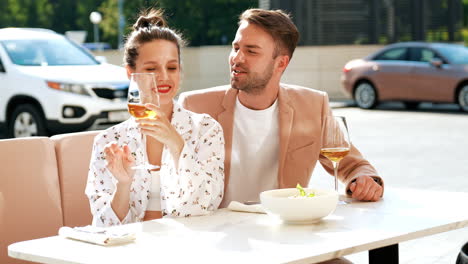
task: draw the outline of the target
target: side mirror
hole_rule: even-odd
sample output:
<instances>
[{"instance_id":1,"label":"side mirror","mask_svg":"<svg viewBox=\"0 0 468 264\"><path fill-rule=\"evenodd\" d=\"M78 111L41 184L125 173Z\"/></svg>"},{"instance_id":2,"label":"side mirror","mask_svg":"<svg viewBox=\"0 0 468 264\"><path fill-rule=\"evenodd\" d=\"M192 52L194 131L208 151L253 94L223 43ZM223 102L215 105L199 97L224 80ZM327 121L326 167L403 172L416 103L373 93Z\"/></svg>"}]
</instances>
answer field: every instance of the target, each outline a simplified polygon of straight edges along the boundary
<instances>
[{"instance_id":1,"label":"side mirror","mask_svg":"<svg viewBox=\"0 0 468 264\"><path fill-rule=\"evenodd\" d=\"M438 68L442 67L443 63L443 61L437 58L433 58L430 62L431 65L437 68Z\"/></svg>"},{"instance_id":2,"label":"side mirror","mask_svg":"<svg viewBox=\"0 0 468 264\"><path fill-rule=\"evenodd\" d=\"M96 60L99 62L101 63L99 64L107 63L107 60L105 56L95 56Z\"/></svg>"}]
</instances>

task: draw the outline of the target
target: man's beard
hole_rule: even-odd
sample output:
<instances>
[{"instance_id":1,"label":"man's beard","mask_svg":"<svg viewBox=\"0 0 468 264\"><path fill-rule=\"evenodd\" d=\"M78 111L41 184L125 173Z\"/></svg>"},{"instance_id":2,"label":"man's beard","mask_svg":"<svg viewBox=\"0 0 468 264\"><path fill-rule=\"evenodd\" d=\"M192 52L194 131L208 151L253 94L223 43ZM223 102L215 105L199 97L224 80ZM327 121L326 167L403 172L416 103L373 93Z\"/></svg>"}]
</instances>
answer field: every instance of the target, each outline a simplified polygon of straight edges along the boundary
<instances>
[{"instance_id":1,"label":"man's beard","mask_svg":"<svg viewBox=\"0 0 468 264\"><path fill-rule=\"evenodd\" d=\"M254 94L252 95L260 94L264 89L272 77L273 73L273 64L272 62L265 70L262 74L257 74L255 73L250 76L245 80L241 82L239 81L235 82L236 77L231 77L231 87L249 94Z\"/></svg>"}]
</instances>

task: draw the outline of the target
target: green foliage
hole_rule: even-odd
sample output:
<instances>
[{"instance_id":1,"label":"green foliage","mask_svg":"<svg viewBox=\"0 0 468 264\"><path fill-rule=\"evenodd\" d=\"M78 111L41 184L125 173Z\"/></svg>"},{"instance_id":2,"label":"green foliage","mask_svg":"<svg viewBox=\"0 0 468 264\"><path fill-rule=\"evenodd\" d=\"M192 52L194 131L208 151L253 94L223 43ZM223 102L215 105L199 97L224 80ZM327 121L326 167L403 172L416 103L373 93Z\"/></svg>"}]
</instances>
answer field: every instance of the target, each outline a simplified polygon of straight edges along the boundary
<instances>
[{"instance_id":1,"label":"green foliage","mask_svg":"<svg viewBox=\"0 0 468 264\"><path fill-rule=\"evenodd\" d=\"M466 44L464 45L468 45L468 30L467 28L463 28L461 31L462 38L464 43Z\"/></svg>"},{"instance_id":2,"label":"green foliage","mask_svg":"<svg viewBox=\"0 0 468 264\"><path fill-rule=\"evenodd\" d=\"M98 11L102 14L103 18L102 22L99 25L102 33L101 38L107 42L111 44L111 46L116 47L118 46L118 19L119 21L118 15L118 11L117 0L106 0L99 6Z\"/></svg>"},{"instance_id":3,"label":"green foliage","mask_svg":"<svg viewBox=\"0 0 468 264\"><path fill-rule=\"evenodd\" d=\"M43 25L46 27L51 27L51 22L47 18L53 14L53 10L52 5L48 0L1 0L0 4L2 7L0 15L0 27L33 27L38 24Z\"/></svg>"},{"instance_id":4,"label":"green foliage","mask_svg":"<svg viewBox=\"0 0 468 264\"><path fill-rule=\"evenodd\" d=\"M181 33L191 46L212 45L218 45L229 44L234 37L237 26L237 18L244 10L258 5L258 0L176 0L178 1L170 0L150 1L144 0L125 1L124 9L127 26L126 34L130 32L131 26L136 20L141 11L154 7L163 9L170 27Z\"/></svg>"},{"instance_id":5,"label":"green foliage","mask_svg":"<svg viewBox=\"0 0 468 264\"><path fill-rule=\"evenodd\" d=\"M163 8L165 12L170 27L182 33L192 46L229 44L233 39L237 26L237 18L244 9L258 6L258 0L162 0L158 1L142 0L126 0L124 3L125 35L129 33L141 10L153 7ZM103 20L99 25L101 42L110 42L113 47L117 47L118 35L118 0L82 0L78 1L62 0L0 0L0 27L35 27L48 28L60 33L64 33L69 30L87 30L87 42L93 41L93 26L89 19L89 14L93 11L98 11L103 15Z\"/></svg>"},{"instance_id":6,"label":"green foliage","mask_svg":"<svg viewBox=\"0 0 468 264\"><path fill-rule=\"evenodd\" d=\"M461 31L461 35L465 45L468 45L468 0L464 0L462 1L463 7L463 27Z\"/></svg>"},{"instance_id":7,"label":"green foliage","mask_svg":"<svg viewBox=\"0 0 468 264\"><path fill-rule=\"evenodd\" d=\"M426 35L426 41L431 42L447 42L449 41L449 37L448 33L445 28L441 28L431 30L427 30Z\"/></svg>"},{"instance_id":8,"label":"green foliage","mask_svg":"<svg viewBox=\"0 0 468 264\"><path fill-rule=\"evenodd\" d=\"M69 30L84 30L88 31L88 40L90 34L92 37L92 25L89 19L89 14L97 8L101 4L102 0L82 0L78 1L62 0L0 0L0 27L31 27L48 28L60 33L64 33Z\"/></svg>"},{"instance_id":9,"label":"green foliage","mask_svg":"<svg viewBox=\"0 0 468 264\"><path fill-rule=\"evenodd\" d=\"M237 28L237 18L244 10L251 7L255 7L258 1L246 0L217 0L205 1L201 0L189 1L178 1L164 0L159 2L165 8L166 12L169 16L169 22L171 26L181 31L192 46L209 45L219 45L231 43Z\"/></svg>"},{"instance_id":10,"label":"green foliage","mask_svg":"<svg viewBox=\"0 0 468 264\"><path fill-rule=\"evenodd\" d=\"M76 18L74 28L70 30L83 30L87 31L87 42L91 42L94 41L93 36L93 25L90 21L89 17L91 12L98 11L98 7L102 4L103 0L95 1L97 0L81 0L76 2ZM103 23L106 18L103 13ZM102 28L102 23L98 26Z\"/></svg>"},{"instance_id":11,"label":"green foliage","mask_svg":"<svg viewBox=\"0 0 468 264\"><path fill-rule=\"evenodd\" d=\"M463 9L463 27L468 27L468 0L464 0L462 1Z\"/></svg>"}]
</instances>

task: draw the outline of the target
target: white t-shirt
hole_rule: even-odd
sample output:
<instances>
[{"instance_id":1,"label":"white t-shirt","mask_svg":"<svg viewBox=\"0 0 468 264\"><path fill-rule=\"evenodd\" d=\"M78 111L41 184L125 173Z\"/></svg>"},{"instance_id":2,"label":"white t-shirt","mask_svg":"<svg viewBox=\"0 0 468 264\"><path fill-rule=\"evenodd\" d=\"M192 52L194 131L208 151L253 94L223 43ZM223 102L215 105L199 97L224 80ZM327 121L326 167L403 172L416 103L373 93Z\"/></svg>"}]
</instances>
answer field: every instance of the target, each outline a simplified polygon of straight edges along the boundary
<instances>
[{"instance_id":1,"label":"white t-shirt","mask_svg":"<svg viewBox=\"0 0 468 264\"><path fill-rule=\"evenodd\" d=\"M259 194L263 191L278 188L278 183L279 135L278 106L278 99L269 108L262 110L254 110L244 107L237 97L234 115L233 138L229 182L223 203L224 207L228 205L231 200L242 202L249 201L259 201Z\"/></svg>"},{"instance_id":2,"label":"white t-shirt","mask_svg":"<svg viewBox=\"0 0 468 264\"><path fill-rule=\"evenodd\" d=\"M161 205L160 184L160 171L151 171L151 183L149 191L150 192L149 197L148 204L146 210L149 211L161 211Z\"/></svg>"}]
</instances>

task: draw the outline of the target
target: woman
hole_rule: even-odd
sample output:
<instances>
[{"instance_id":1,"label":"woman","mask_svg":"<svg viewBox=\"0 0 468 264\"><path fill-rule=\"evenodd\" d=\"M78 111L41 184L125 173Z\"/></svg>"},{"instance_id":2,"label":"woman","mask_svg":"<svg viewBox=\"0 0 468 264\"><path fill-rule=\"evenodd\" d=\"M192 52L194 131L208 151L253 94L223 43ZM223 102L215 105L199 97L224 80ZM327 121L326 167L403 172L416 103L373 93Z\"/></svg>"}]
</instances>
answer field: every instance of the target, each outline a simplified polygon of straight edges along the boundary
<instances>
[{"instance_id":1,"label":"woman","mask_svg":"<svg viewBox=\"0 0 468 264\"><path fill-rule=\"evenodd\" d=\"M152 103L145 106L158 113L156 119L131 119L110 128L95 137L86 190L90 202L94 226L109 226L159 218L165 215L178 216L204 215L218 208L223 195L224 181L224 140L221 126L208 115L196 114L182 108L174 100L179 88L181 70L180 59L180 48L183 44L182 37L167 27L160 11L151 9L148 13L141 15L133 27L133 31L126 41L124 59L128 75L135 73L151 72L155 73L160 100L160 107L156 107L157 97L153 95ZM161 166L160 173L144 169L131 169L136 164L147 163Z\"/></svg>"}]
</instances>

